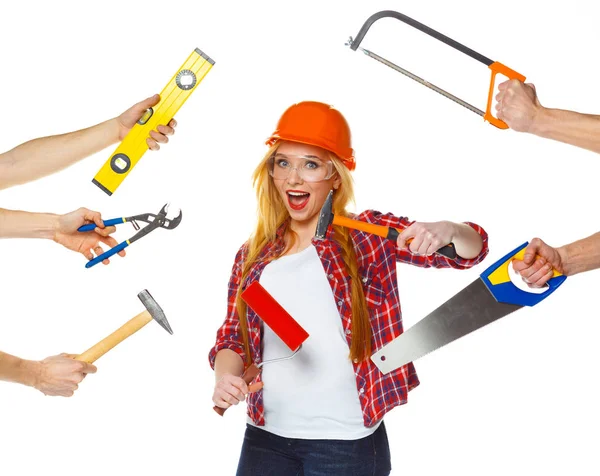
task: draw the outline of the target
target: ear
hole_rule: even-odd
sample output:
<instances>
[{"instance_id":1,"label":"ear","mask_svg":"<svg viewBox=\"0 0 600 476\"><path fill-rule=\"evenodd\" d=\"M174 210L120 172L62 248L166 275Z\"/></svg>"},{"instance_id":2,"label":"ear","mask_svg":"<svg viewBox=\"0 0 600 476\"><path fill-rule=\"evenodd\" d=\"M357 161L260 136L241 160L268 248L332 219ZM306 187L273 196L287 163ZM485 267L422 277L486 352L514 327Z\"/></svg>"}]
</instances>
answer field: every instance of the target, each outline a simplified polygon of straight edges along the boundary
<instances>
[{"instance_id":1,"label":"ear","mask_svg":"<svg viewBox=\"0 0 600 476\"><path fill-rule=\"evenodd\" d=\"M333 189L336 190L341 186L341 178L338 173L336 175L333 182Z\"/></svg>"}]
</instances>

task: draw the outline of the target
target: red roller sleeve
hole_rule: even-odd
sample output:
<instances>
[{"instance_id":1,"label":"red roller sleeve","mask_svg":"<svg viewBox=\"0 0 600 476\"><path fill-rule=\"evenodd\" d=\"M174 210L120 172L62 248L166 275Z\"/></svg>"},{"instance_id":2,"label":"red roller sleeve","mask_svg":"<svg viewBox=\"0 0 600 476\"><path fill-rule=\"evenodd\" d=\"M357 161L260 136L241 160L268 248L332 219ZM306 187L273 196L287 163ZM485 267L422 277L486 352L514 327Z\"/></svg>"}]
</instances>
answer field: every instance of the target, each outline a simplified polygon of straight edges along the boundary
<instances>
[{"instance_id":1,"label":"red roller sleeve","mask_svg":"<svg viewBox=\"0 0 600 476\"><path fill-rule=\"evenodd\" d=\"M255 281L242 293L241 297L254 311L292 351L296 351L299 347L309 336L309 335L293 318L260 284L259 282Z\"/></svg>"}]
</instances>

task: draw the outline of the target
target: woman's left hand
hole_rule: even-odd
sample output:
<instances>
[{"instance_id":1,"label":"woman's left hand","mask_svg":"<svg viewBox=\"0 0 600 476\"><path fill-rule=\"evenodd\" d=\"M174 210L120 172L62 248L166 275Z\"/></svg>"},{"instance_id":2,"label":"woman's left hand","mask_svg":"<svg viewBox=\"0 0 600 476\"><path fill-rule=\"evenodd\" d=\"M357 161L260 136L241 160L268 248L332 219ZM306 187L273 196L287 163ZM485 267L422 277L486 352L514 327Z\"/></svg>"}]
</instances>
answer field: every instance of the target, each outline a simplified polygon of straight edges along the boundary
<instances>
[{"instance_id":1,"label":"woman's left hand","mask_svg":"<svg viewBox=\"0 0 600 476\"><path fill-rule=\"evenodd\" d=\"M398 236L397 245L400 249L407 248L414 254L428 256L433 254L438 250L453 241L456 230L455 224L448 221L442 221L433 223L419 222L415 222L407 228Z\"/></svg>"}]
</instances>

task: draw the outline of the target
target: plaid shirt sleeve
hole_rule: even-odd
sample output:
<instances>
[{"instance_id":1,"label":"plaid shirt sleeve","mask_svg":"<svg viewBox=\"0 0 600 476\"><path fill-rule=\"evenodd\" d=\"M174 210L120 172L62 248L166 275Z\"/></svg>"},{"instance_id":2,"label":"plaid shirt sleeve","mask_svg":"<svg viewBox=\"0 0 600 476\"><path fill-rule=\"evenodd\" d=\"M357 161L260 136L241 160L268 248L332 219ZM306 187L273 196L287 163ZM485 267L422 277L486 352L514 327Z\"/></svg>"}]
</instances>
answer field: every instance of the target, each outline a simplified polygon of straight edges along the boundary
<instances>
[{"instance_id":1,"label":"plaid shirt sleeve","mask_svg":"<svg viewBox=\"0 0 600 476\"><path fill-rule=\"evenodd\" d=\"M469 226L475 230L482 238L483 243L481 251L475 258L469 259L465 259L459 256L453 260L436 253L430 256L420 256L412 254L409 249L396 249L397 257L397 261L406 263L422 267L428 267L466 269L471 267L481 262L487 255L489 251L488 244L488 236L485 230L478 225L470 222L464 222ZM398 217L389 213L383 214L377 211L367 210L359 215L358 219L376 224L395 228L399 230L403 230L415 222L405 217Z\"/></svg>"},{"instance_id":2,"label":"plaid shirt sleeve","mask_svg":"<svg viewBox=\"0 0 600 476\"><path fill-rule=\"evenodd\" d=\"M209 354L209 363L214 370L216 354L221 350L228 349L235 351L245 361L245 355L238 316L236 309L236 297L238 289L240 285L242 272L242 265L247 249L247 244L244 244L237 253L233 267L231 276L228 287L227 314L224 322L218 330L216 337L216 342Z\"/></svg>"}]
</instances>

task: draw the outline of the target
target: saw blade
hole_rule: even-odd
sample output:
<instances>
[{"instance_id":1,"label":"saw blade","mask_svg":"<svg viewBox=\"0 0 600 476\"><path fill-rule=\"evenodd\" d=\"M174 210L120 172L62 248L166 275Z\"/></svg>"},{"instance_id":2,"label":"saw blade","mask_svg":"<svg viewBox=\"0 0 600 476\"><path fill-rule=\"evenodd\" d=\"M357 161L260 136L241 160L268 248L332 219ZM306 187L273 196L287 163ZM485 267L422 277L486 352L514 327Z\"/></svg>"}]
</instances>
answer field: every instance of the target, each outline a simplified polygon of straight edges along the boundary
<instances>
[{"instance_id":1,"label":"saw blade","mask_svg":"<svg viewBox=\"0 0 600 476\"><path fill-rule=\"evenodd\" d=\"M425 80L405 69L374 53L373 52L363 48L359 48L363 53L372 58L393 69L436 92L464 107L473 112L483 117L485 113L481 110L459 98L437 86Z\"/></svg>"},{"instance_id":2,"label":"saw blade","mask_svg":"<svg viewBox=\"0 0 600 476\"><path fill-rule=\"evenodd\" d=\"M405 332L374 354L370 358L384 375L462 337L521 308L521 305L501 303L496 300L480 277L472 283Z\"/></svg>"}]
</instances>

